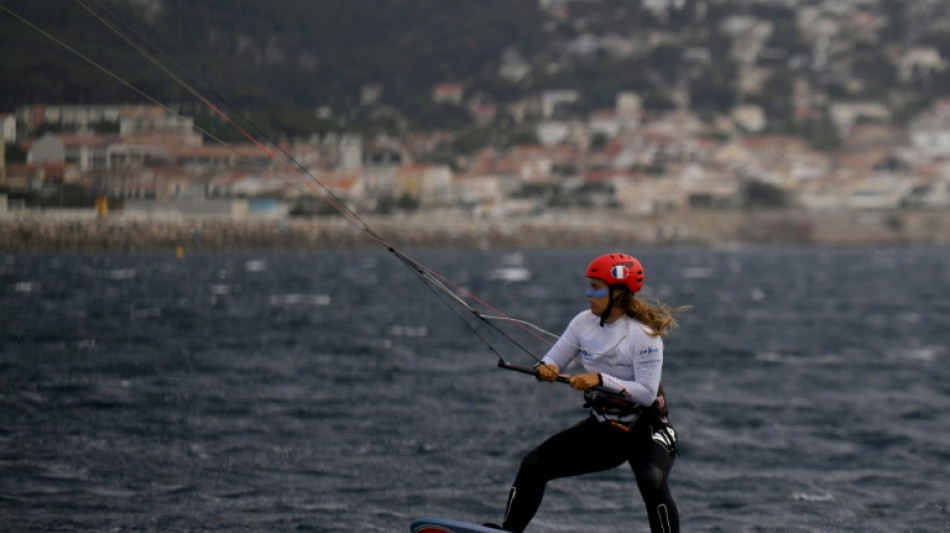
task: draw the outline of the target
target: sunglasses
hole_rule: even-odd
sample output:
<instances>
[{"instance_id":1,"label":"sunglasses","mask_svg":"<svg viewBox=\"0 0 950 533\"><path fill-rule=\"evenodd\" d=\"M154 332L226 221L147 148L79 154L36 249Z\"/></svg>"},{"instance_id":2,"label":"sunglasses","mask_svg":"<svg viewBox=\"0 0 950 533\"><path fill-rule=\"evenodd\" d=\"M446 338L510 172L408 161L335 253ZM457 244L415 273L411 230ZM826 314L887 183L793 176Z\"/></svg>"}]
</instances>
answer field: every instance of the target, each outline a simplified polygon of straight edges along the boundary
<instances>
[{"instance_id":1,"label":"sunglasses","mask_svg":"<svg viewBox=\"0 0 950 533\"><path fill-rule=\"evenodd\" d=\"M592 298L602 298L604 297L609 293L607 288L596 289L590 288L585 293L587 297Z\"/></svg>"}]
</instances>

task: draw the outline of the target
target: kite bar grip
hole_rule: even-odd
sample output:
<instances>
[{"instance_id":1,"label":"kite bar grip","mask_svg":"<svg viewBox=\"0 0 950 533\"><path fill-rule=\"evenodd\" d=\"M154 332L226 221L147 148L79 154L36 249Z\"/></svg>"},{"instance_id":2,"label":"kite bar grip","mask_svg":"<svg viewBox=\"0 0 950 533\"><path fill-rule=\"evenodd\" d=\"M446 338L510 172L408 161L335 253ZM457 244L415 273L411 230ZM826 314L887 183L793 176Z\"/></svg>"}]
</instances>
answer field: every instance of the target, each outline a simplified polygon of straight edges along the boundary
<instances>
[{"instance_id":1,"label":"kite bar grip","mask_svg":"<svg viewBox=\"0 0 950 533\"><path fill-rule=\"evenodd\" d=\"M506 369L538 377L538 372L536 368L519 365L515 364L499 359L497 366ZM589 390L596 391L603 394L614 397L627 402L633 403L622 394L616 392L600 386L590 388ZM557 382L566 383L570 383L570 377L560 373L556 379Z\"/></svg>"},{"instance_id":2,"label":"kite bar grip","mask_svg":"<svg viewBox=\"0 0 950 533\"><path fill-rule=\"evenodd\" d=\"M537 378L538 376L538 370L533 367L528 367L514 364L501 360L498 361L498 366L502 368L514 371L531 375ZM569 383L570 379L567 376L559 374L555 381L563 383Z\"/></svg>"}]
</instances>

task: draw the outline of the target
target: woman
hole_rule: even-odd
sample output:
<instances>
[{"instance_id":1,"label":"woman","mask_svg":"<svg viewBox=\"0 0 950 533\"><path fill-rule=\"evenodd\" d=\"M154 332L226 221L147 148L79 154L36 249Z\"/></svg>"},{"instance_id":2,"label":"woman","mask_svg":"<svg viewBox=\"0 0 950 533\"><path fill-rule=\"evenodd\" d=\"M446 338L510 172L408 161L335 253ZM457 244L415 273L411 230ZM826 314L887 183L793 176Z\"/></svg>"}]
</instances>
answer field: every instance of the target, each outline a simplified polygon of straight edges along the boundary
<instances>
[{"instance_id":1,"label":"woman","mask_svg":"<svg viewBox=\"0 0 950 533\"><path fill-rule=\"evenodd\" d=\"M502 530L523 532L541 503L546 483L553 479L607 470L626 462L631 466L648 513L651 531L668 533L679 532L678 512L668 487L668 479L676 453L676 436L668 421L665 398L660 383L663 358L663 336L676 326L671 310L661 305L651 305L634 295L643 287L644 275L639 260L625 254L614 253L596 257L585 271L591 287L586 292L590 308L575 316L562 336L536 367L539 381L553 382L571 361L581 361L586 372L569 377L570 387L583 391L591 412L587 419L551 437L524 457L510 493Z\"/></svg>"}]
</instances>

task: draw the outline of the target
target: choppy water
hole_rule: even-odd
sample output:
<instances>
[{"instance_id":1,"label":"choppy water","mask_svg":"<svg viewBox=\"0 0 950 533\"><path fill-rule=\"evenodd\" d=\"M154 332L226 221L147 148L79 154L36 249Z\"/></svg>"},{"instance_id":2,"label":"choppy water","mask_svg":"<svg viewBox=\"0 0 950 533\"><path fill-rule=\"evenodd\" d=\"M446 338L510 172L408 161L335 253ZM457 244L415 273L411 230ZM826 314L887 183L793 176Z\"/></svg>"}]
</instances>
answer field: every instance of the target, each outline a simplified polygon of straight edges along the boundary
<instances>
[{"instance_id":1,"label":"choppy water","mask_svg":"<svg viewBox=\"0 0 950 533\"><path fill-rule=\"evenodd\" d=\"M584 416L577 392L494 367L494 355L413 274L386 252L154 255L0 255L0 529L7 531L407 531L412 518L429 514L474 521L498 520L521 455L540 440ZM671 477L685 532L900 532L950 531L950 250L901 248L875 250L784 248L737 250L674 249L638 251L647 271L648 294L674 304L694 305L668 343L664 379L683 450ZM584 306L582 271L593 250L526 252L519 257L493 252L415 252L415 257L503 311L557 332ZM648 531L631 473L624 466L612 472L553 482L531 532ZM506 357L525 364L531 361L483 326L476 326ZM507 281L494 269L514 262L531 273L528 281ZM540 354L544 345L513 330L515 339Z\"/></svg>"}]
</instances>

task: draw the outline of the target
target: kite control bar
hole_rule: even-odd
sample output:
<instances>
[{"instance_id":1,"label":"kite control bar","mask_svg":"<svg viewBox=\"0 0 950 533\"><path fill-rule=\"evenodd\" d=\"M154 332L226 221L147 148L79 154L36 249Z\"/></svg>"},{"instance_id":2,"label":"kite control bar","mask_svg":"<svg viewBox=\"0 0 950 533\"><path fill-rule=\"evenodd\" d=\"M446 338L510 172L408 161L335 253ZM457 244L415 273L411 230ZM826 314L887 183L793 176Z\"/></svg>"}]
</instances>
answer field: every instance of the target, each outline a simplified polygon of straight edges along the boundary
<instances>
[{"instance_id":1,"label":"kite control bar","mask_svg":"<svg viewBox=\"0 0 950 533\"><path fill-rule=\"evenodd\" d=\"M507 362L499 358L498 367L538 377L538 370L533 367L528 367ZM596 391L600 393L628 401L624 396L614 391L606 389L600 386L590 388L589 390ZM570 383L570 377L559 373L555 381L563 383Z\"/></svg>"},{"instance_id":2,"label":"kite control bar","mask_svg":"<svg viewBox=\"0 0 950 533\"><path fill-rule=\"evenodd\" d=\"M539 373L536 367L528 367L507 362L499 359L498 364L499 367L514 371L531 375L537 378ZM564 383L569 383L569 377L562 374L558 374L556 381Z\"/></svg>"}]
</instances>

